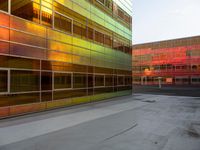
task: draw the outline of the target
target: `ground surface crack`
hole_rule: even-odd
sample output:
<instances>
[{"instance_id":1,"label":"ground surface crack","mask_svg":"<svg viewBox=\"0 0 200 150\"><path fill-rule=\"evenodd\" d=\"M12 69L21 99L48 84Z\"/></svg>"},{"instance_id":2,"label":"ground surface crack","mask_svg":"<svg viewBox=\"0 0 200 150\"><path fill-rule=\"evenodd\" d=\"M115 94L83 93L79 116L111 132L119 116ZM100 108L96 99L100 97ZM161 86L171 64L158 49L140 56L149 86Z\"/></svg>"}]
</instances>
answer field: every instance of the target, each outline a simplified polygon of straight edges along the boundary
<instances>
[{"instance_id":1,"label":"ground surface crack","mask_svg":"<svg viewBox=\"0 0 200 150\"><path fill-rule=\"evenodd\" d=\"M131 130L137 126L138 125L136 122L135 124L128 128L123 130L123 131L120 132L115 134L114 135L103 140L102 142L104 142L116 137L121 135Z\"/></svg>"}]
</instances>

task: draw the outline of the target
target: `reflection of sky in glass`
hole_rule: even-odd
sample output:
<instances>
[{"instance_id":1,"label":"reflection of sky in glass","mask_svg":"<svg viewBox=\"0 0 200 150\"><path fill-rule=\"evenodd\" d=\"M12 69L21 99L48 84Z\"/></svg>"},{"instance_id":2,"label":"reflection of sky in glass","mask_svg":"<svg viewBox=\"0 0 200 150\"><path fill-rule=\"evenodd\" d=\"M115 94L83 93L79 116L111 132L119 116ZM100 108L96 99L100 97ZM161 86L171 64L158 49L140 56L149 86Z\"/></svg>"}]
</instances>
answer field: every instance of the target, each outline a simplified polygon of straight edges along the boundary
<instances>
[{"instance_id":1,"label":"reflection of sky in glass","mask_svg":"<svg viewBox=\"0 0 200 150\"><path fill-rule=\"evenodd\" d=\"M114 2L115 2L125 11L130 15L132 16L132 0L114 0Z\"/></svg>"}]
</instances>

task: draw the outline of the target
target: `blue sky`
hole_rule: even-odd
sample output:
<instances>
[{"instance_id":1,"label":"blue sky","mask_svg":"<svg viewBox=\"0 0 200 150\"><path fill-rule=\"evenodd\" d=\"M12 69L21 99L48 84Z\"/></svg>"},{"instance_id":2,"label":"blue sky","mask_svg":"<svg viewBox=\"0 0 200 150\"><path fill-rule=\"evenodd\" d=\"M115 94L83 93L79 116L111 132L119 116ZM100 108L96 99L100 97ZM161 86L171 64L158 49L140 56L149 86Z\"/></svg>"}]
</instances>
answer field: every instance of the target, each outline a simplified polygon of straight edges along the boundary
<instances>
[{"instance_id":1,"label":"blue sky","mask_svg":"<svg viewBox=\"0 0 200 150\"><path fill-rule=\"evenodd\" d=\"M178 38L190 36L200 35L200 0L133 0L133 44L145 43L150 42Z\"/></svg>"}]
</instances>

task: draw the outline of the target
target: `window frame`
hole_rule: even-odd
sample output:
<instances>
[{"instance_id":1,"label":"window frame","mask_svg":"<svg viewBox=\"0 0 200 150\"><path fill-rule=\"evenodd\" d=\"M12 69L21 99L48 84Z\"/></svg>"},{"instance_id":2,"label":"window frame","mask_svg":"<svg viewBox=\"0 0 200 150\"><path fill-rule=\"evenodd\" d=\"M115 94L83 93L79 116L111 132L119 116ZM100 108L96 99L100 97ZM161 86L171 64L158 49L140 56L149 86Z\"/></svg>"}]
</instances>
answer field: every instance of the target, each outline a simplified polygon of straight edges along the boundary
<instances>
[{"instance_id":1,"label":"window frame","mask_svg":"<svg viewBox=\"0 0 200 150\"><path fill-rule=\"evenodd\" d=\"M53 11L53 17L52 28L55 30L62 32L66 34L66 33L72 35L73 35L73 26L74 22L73 18L71 18L68 16L57 11ZM55 28L55 14L61 15L61 16L66 18L70 20L71 20L71 32L64 31L57 28Z\"/></svg>"},{"instance_id":2,"label":"window frame","mask_svg":"<svg viewBox=\"0 0 200 150\"><path fill-rule=\"evenodd\" d=\"M7 7L8 11L0 10L0 12L8 14L12 13L11 12L11 0L7 0L8 2L8 9Z\"/></svg>"},{"instance_id":3,"label":"window frame","mask_svg":"<svg viewBox=\"0 0 200 150\"><path fill-rule=\"evenodd\" d=\"M38 92L39 94L40 90L41 92L45 92L41 90L41 86L42 86L41 81L41 73L40 75L41 71L40 70L32 69L22 69L16 68L13 68L9 69L9 93L11 94L15 94L30 93L37 93ZM39 80L39 84L38 82L39 89L38 90L34 90L20 91L11 91L11 72L13 71L17 71L24 72L22 71L27 72L37 72L38 74Z\"/></svg>"},{"instance_id":4,"label":"window frame","mask_svg":"<svg viewBox=\"0 0 200 150\"><path fill-rule=\"evenodd\" d=\"M123 75L117 75L117 86L125 86L125 76ZM123 77L123 84L119 84L119 77Z\"/></svg>"},{"instance_id":5,"label":"window frame","mask_svg":"<svg viewBox=\"0 0 200 150\"><path fill-rule=\"evenodd\" d=\"M73 72L68 72L56 71L52 71L52 91L59 91L68 90L72 90L73 88ZM55 73L66 74L70 74L71 76L71 87L69 88L64 88L56 89L55 86Z\"/></svg>"},{"instance_id":6,"label":"window frame","mask_svg":"<svg viewBox=\"0 0 200 150\"><path fill-rule=\"evenodd\" d=\"M93 80L94 88L98 88L105 87L105 79L105 74L102 74L96 73L94 74L93 75ZM104 85L102 86L97 86L96 83L96 76L103 76L104 84L103 82Z\"/></svg>"}]
</instances>

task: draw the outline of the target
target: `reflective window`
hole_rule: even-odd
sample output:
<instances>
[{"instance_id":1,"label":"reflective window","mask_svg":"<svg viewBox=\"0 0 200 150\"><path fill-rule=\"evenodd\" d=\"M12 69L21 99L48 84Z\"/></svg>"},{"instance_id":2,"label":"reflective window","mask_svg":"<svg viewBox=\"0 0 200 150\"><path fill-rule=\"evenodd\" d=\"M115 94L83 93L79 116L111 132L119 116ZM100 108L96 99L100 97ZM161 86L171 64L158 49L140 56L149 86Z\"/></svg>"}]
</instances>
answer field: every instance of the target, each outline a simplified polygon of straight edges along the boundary
<instances>
[{"instance_id":1,"label":"reflective window","mask_svg":"<svg viewBox=\"0 0 200 150\"><path fill-rule=\"evenodd\" d=\"M86 87L87 75L85 74L80 74L76 73L74 74L73 75L73 87L76 88L85 88Z\"/></svg>"},{"instance_id":2,"label":"reflective window","mask_svg":"<svg viewBox=\"0 0 200 150\"><path fill-rule=\"evenodd\" d=\"M87 38L91 40L94 40L94 30L93 29L88 27L87 30Z\"/></svg>"},{"instance_id":3,"label":"reflective window","mask_svg":"<svg viewBox=\"0 0 200 150\"><path fill-rule=\"evenodd\" d=\"M40 14L40 5L30 0L11 0L11 14L12 14L21 18L22 18L32 21L39 23L40 17L39 18Z\"/></svg>"},{"instance_id":4,"label":"reflective window","mask_svg":"<svg viewBox=\"0 0 200 150\"><path fill-rule=\"evenodd\" d=\"M0 0L0 10L7 11L8 13L8 0Z\"/></svg>"},{"instance_id":5,"label":"reflective window","mask_svg":"<svg viewBox=\"0 0 200 150\"><path fill-rule=\"evenodd\" d=\"M105 0L105 6L111 10L112 10L112 0Z\"/></svg>"},{"instance_id":6,"label":"reflective window","mask_svg":"<svg viewBox=\"0 0 200 150\"><path fill-rule=\"evenodd\" d=\"M125 85L132 85L132 77L130 76L126 76L125 79Z\"/></svg>"},{"instance_id":7,"label":"reflective window","mask_svg":"<svg viewBox=\"0 0 200 150\"><path fill-rule=\"evenodd\" d=\"M60 30L71 33L72 31L72 20L66 17L64 17L64 16L57 13L55 13L54 27Z\"/></svg>"},{"instance_id":8,"label":"reflective window","mask_svg":"<svg viewBox=\"0 0 200 150\"><path fill-rule=\"evenodd\" d=\"M94 83L93 79L94 80L93 78L93 74L88 74L88 87L93 87L93 81Z\"/></svg>"},{"instance_id":9,"label":"reflective window","mask_svg":"<svg viewBox=\"0 0 200 150\"><path fill-rule=\"evenodd\" d=\"M114 86L117 86L117 77L118 76L114 75Z\"/></svg>"},{"instance_id":10,"label":"reflective window","mask_svg":"<svg viewBox=\"0 0 200 150\"><path fill-rule=\"evenodd\" d=\"M95 75L95 86L104 86L104 75Z\"/></svg>"},{"instance_id":11,"label":"reflective window","mask_svg":"<svg viewBox=\"0 0 200 150\"><path fill-rule=\"evenodd\" d=\"M52 25L52 9L50 9L46 7L42 6L41 9L42 7L42 16L41 21L43 25L50 26ZM45 4L51 6L53 5L46 2Z\"/></svg>"},{"instance_id":12,"label":"reflective window","mask_svg":"<svg viewBox=\"0 0 200 150\"><path fill-rule=\"evenodd\" d=\"M52 90L52 72L42 72L41 83L42 90Z\"/></svg>"},{"instance_id":13,"label":"reflective window","mask_svg":"<svg viewBox=\"0 0 200 150\"><path fill-rule=\"evenodd\" d=\"M0 70L0 92L7 92L8 90L8 84L7 86L8 78L8 71L2 70Z\"/></svg>"},{"instance_id":14,"label":"reflective window","mask_svg":"<svg viewBox=\"0 0 200 150\"><path fill-rule=\"evenodd\" d=\"M73 33L77 35L82 37L86 37L86 26L78 22L74 21L73 24Z\"/></svg>"},{"instance_id":15,"label":"reflective window","mask_svg":"<svg viewBox=\"0 0 200 150\"><path fill-rule=\"evenodd\" d=\"M110 47L112 47L112 40L111 36L105 35L104 36L104 44Z\"/></svg>"},{"instance_id":16,"label":"reflective window","mask_svg":"<svg viewBox=\"0 0 200 150\"><path fill-rule=\"evenodd\" d=\"M40 76L39 72L33 71L27 71L15 70L11 70L11 82L10 89L11 87L11 92L16 92L33 91L39 91L39 83L40 79L39 74Z\"/></svg>"},{"instance_id":17,"label":"reflective window","mask_svg":"<svg viewBox=\"0 0 200 150\"><path fill-rule=\"evenodd\" d=\"M104 43L104 35L101 33L97 31L95 31L95 41L100 43Z\"/></svg>"},{"instance_id":18,"label":"reflective window","mask_svg":"<svg viewBox=\"0 0 200 150\"><path fill-rule=\"evenodd\" d=\"M106 75L105 78L105 82L106 86L113 86L113 76L111 75Z\"/></svg>"},{"instance_id":19,"label":"reflective window","mask_svg":"<svg viewBox=\"0 0 200 150\"><path fill-rule=\"evenodd\" d=\"M54 88L56 89L60 89L71 88L71 74L69 73L54 73Z\"/></svg>"},{"instance_id":20,"label":"reflective window","mask_svg":"<svg viewBox=\"0 0 200 150\"><path fill-rule=\"evenodd\" d=\"M124 85L124 76L118 76L118 85Z\"/></svg>"}]
</instances>

